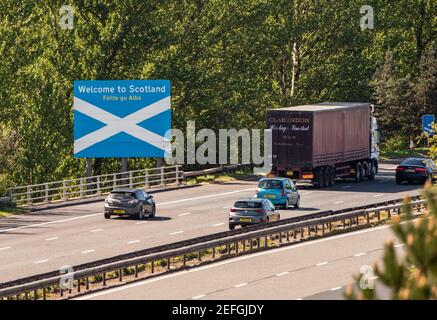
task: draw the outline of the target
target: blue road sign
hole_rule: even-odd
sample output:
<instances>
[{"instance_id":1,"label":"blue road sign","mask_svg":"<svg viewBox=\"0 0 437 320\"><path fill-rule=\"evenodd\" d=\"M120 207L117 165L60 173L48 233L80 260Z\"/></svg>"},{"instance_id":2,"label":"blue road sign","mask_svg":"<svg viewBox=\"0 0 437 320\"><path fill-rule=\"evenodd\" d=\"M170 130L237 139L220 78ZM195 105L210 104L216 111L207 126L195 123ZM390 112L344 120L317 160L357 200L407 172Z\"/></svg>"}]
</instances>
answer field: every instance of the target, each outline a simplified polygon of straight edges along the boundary
<instances>
[{"instance_id":1,"label":"blue road sign","mask_svg":"<svg viewBox=\"0 0 437 320\"><path fill-rule=\"evenodd\" d=\"M433 125L435 121L435 117L433 114L429 114L427 115L423 115L422 118L422 131L427 134L429 135L433 135L434 133Z\"/></svg>"},{"instance_id":2,"label":"blue road sign","mask_svg":"<svg viewBox=\"0 0 437 320\"><path fill-rule=\"evenodd\" d=\"M74 81L74 156L78 158L135 157L164 157L168 141L165 137L165 133L171 128L171 88L169 80L94 80L90 81Z\"/></svg>"}]
</instances>

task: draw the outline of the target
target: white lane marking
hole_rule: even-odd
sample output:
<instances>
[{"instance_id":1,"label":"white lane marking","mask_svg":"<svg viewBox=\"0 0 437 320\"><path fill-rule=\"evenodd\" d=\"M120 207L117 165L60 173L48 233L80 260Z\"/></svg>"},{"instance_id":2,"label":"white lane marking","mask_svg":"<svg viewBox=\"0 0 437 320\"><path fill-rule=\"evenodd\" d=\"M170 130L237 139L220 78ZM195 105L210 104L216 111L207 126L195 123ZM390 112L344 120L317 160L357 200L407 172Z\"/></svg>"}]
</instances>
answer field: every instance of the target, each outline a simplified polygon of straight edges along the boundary
<instances>
[{"instance_id":1,"label":"white lane marking","mask_svg":"<svg viewBox=\"0 0 437 320\"><path fill-rule=\"evenodd\" d=\"M351 188L351 186L347 185L349 186L345 186L341 188L343 189Z\"/></svg>"},{"instance_id":2,"label":"white lane marking","mask_svg":"<svg viewBox=\"0 0 437 320\"><path fill-rule=\"evenodd\" d=\"M330 291L334 291L342 289L342 287L337 287L329 289Z\"/></svg>"},{"instance_id":3,"label":"white lane marking","mask_svg":"<svg viewBox=\"0 0 437 320\"><path fill-rule=\"evenodd\" d=\"M227 206L223 207L223 209L229 209L233 207L234 206Z\"/></svg>"},{"instance_id":4,"label":"white lane marking","mask_svg":"<svg viewBox=\"0 0 437 320\"><path fill-rule=\"evenodd\" d=\"M140 221L142 222L137 222L136 225L144 224L148 222L149 221Z\"/></svg>"},{"instance_id":5,"label":"white lane marking","mask_svg":"<svg viewBox=\"0 0 437 320\"><path fill-rule=\"evenodd\" d=\"M34 264L38 264L43 263L48 261L48 259L44 259L44 260L35 261Z\"/></svg>"},{"instance_id":6,"label":"white lane marking","mask_svg":"<svg viewBox=\"0 0 437 320\"><path fill-rule=\"evenodd\" d=\"M80 219L101 215L101 213L96 213L98 214L93 214L87 215L71 218L53 221L35 224L24 226L13 228L2 230L0 230L0 233L4 233L6 232L18 230L28 228L41 226L58 223L67 222L75 220Z\"/></svg>"},{"instance_id":7,"label":"white lane marking","mask_svg":"<svg viewBox=\"0 0 437 320\"><path fill-rule=\"evenodd\" d=\"M383 183L388 182L390 180L381 180L378 182Z\"/></svg>"},{"instance_id":8,"label":"white lane marking","mask_svg":"<svg viewBox=\"0 0 437 320\"><path fill-rule=\"evenodd\" d=\"M90 250L82 251L81 254L85 254L95 252L95 250L93 249Z\"/></svg>"},{"instance_id":9,"label":"white lane marking","mask_svg":"<svg viewBox=\"0 0 437 320\"><path fill-rule=\"evenodd\" d=\"M203 297L205 297L205 295L200 295L192 297L193 300L199 299Z\"/></svg>"},{"instance_id":10,"label":"white lane marking","mask_svg":"<svg viewBox=\"0 0 437 320\"><path fill-rule=\"evenodd\" d=\"M48 238L44 240L46 241L51 241L59 239L58 237L51 237L53 238Z\"/></svg>"},{"instance_id":11,"label":"white lane marking","mask_svg":"<svg viewBox=\"0 0 437 320\"><path fill-rule=\"evenodd\" d=\"M295 299L298 300L303 300L303 298L297 298L299 299Z\"/></svg>"},{"instance_id":12,"label":"white lane marking","mask_svg":"<svg viewBox=\"0 0 437 320\"><path fill-rule=\"evenodd\" d=\"M345 202L346 201L336 201L338 202L334 202L334 204L341 204Z\"/></svg>"},{"instance_id":13,"label":"white lane marking","mask_svg":"<svg viewBox=\"0 0 437 320\"><path fill-rule=\"evenodd\" d=\"M183 233L185 231L179 230L181 231L175 231L177 232L170 233L170 235L174 235Z\"/></svg>"},{"instance_id":14,"label":"white lane marking","mask_svg":"<svg viewBox=\"0 0 437 320\"><path fill-rule=\"evenodd\" d=\"M238 284L233 287L237 288L243 287L249 284L247 283L240 283L242 284Z\"/></svg>"},{"instance_id":15,"label":"white lane marking","mask_svg":"<svg viewBox=\"0 0 437 320\"><path fill-rule=\"evenodd\" d=\"M127 242L127 244L131 244L138 243L141 241L139 240L135 240Z\"/></svg>"},{"instance_id":16,"label":"white lane marking","mask_svg":"<svg viewBox=\"0 0 437 320\"><path fill-rule=\"evenodd\" d=\"M0 251L11 249L11 247L2 247L1 249L0 247Z\"/></svg>"},{"instance_id":17,"label":"white lane marking","mask_svg":"<svg viewBox=\"0 0 437 320\"><path fill-rule=\"evenodd\" d=\"M357 257L362 256L367 254L365 253L358 253L353 255L355 256L353 257Z\"/></svg>"},{"instance_id":18,"label":"white lane marking","mask_svg":"<svg viewBox=\"0 0 437 320\"><path fill-rule=\"evenodd\" d=\"M287 271L285 272L284 272L276 274L277 277L283 276L289 274L289 272Z\"/></svg>"},{"instance_id":19,"label":"white lane marking","mask_svg":"<svg viewBox=\"0 0 437 320\"><path fill-rule=\"evenodd\" d=\"M402 247L406 245L404 244L398 244L394 245L395 248Z\"/></svg>"},{"instance_id":20,"label":"white lane marking","mask_svg":"<svg viewBox=\"0 0 437 320\"><path fill-rule=\"evenodd\" d=\"M103 229L95 229L93 230L89 231L92 233L103 231Z\"/></svg>"},{"instance_id":21,"label":"white lane marking","mask_svg":"<svg viewBox=\"0 0 437 320\"><path fill-rule=\"evenodd\" d=\"M65 219L35 224L8 229L0 230L0 233L4 233L6 232L20 230L22 229L35 227L59 223L72 221L74 220L87 218L102 215L102 213L95 213L97 214L92 214L76 217ZM178 200L157 204L157 206L165 205L195 200L226 195L238 193L257 189L255 188L249 188L247 189L243 189L234 191L215 194L204 196L197 197ZM81 204L76 204L79 205Z\"/></svg>"},{"instance_id":22,"label":"white lane marking","mask_svg":"<svg viewBox=\"0 0 437 320\"><path fill-rule=\"evenodd\" d=\"M215 227L220 226L226 224L224 223L218 223L211 226Z\"/></svg>"},{"instance_id":23,"label":"white lane marking","mask_svg":"<svg viewBox=\"0 0 437 320\"><path fill-rule=\"evenodd\" d=\"M326 265L329 263L327 262L322 262L317 264L315 265L317 266L321 266Z\"/></svg>"},{"instance_id":24,"label":"white lane marking","mask_svg":"<svg viewBox=\"0 0 437 320\"><path fill-rule=\"evenodd\" d=\"M308 195L314 193L312 192L305 192L301 193L301 195Z\"/></svg>"},{"instance_id":25,"label":"white lane marking","mask_svg":"<svg viewBox=\"0 0 437 320\"><path fill-rule=\"evenodd\" d=\"M381 197L385 195L382 194L375 194L377 195L373 195L373 197Z\"/></svg>"},{"instance_id":26,"label":"white lane marking","mask_svg":"<svg viewBox=\"0 0 437 320\"><path fill-rule=\"evenodd\" d=\"M203 196L196 197L183 199L157 204L157 206L164 205L173 204L183 202L191 201L195 200L208 198L221 196L223 195L227 195L244 192L254 190L257 188L247 188L249 189L244 189L227 192L222 193L214 194Z\"/></svg>"},{"instance_id":27,"label":"white lane marking","mask_svg":"<svg viewBox=\"0 0 437 320\"><path fill-rule=\"evenodd\" d=\"M138 282L128 285L99 292L78 298L72 300L87 300L96 297L132 288L167 279L184 275L188 273L197 272L212 268L215 268L232 263L238 262L243 260L252 259L257 257L295 249L306 246L317 244L324 242L340 239L367 233L391 228L390 224L373 228L361 230L353 232L320 239L302 243L291 246L261 252L224 261L185 271L177 272L160 277L155 278ZM418 219L414 219L413 222ZM407 222L401 222L402 224Z\"/></svg>"},{"instance_id":28,"label":"white lane marking","mask_svg":"<svg viewBox=\"0 0 437 320\"><path fill-rule=\"evenodd\" d=\"M189 212L184 213L178 214L178 216L184 216L192 214Z\"/></svg>"}]
</instances>

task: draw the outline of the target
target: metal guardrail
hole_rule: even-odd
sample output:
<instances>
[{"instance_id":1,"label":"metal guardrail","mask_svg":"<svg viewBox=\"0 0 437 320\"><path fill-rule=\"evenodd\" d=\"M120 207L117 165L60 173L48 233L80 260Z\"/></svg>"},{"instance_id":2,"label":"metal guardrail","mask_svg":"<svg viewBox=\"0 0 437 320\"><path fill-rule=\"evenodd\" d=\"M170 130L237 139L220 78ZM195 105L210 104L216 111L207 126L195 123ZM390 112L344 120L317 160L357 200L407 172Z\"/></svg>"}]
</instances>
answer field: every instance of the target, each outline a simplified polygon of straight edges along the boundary
<instances>
[{"instance_id":1,"label":"metal guardrail","mask_svg":"<svg viewBox=\"0 0 437 320\"><path fill-rule=\"evenodd\" d=\"M293 243L353 228L364 227L390 219L393 214L400 214L403 204L400 199L396 203L383 206L376 204L373 208L361 209L351 208L350 211L335 214L331 211L324 212L320 217L298 221L294 218L287 219L281 224L265 224L251 227L246 230L238 230L222 233L224 236L212 240L210 236L200 237L204 242L190 243L184 240L185 245L177 246L171 244L163 246L158 250L141 255L133 256L99 264L95 262L91 266L65 274L54 273L31 277L34 281L23 282L27 279L13 281L8 284L0 284L0 297L11 299L46 299L58 295L63 298L67 291L67 297L76 296L84 292L109 285L132 281L141 276L149 277L160 271L164 272L174 269L181 269L196 265L206 260L213 261L256 251ZM426 204L425 200L416 200L409 204L419 214ZM291 219L295 221L286 223Z\"/></svg>"},{"instance_id":2,"label":"metal guardrail","mask_svg":"<svg viewBox=\"0 0 437 320\"><path fill-rule=\"evenodd\" d=\"M55 202L59 202L100 196L111 191L115 188L138 188L143 187L147 189L155 187L162 187L171 184L179 185L184 173L180 170L180 166L170 166L172 167L151 168L140 170L136 170L120 173L116 173L66 180L50 182L10 188L8 192L12 203L19 206L30 206Z\"/></svg>"},{"instance_id":3,"label":"metal guardrail","mask_svg":"<svg viewBox=\"0 0 437 320\"><path fill-rule=\"evenodd\" d=\"M8 191L9 197L4 198L0 198L0 203L12 204L29 207L42 204L57 203L87 198L97 197L108 193L116 188L139 188L152 189L150 188L178 185L187 178L215 173L232 171L248 166L246 165L233 165L189 172L185 172L181 170L181 165L167 167L151 168L140 170L135 170L122 173L114 173L88 177L29 185L10 188Z\"/></svg>"}]
</instances>

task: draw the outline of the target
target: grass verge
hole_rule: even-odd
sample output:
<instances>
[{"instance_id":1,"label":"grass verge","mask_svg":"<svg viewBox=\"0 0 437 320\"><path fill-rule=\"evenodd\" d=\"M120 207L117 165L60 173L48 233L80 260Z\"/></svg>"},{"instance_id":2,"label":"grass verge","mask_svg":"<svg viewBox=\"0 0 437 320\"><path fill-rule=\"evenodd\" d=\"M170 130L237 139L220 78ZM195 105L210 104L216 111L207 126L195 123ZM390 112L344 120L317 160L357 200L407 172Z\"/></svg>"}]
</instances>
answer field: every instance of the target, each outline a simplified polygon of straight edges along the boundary
<instances>
[{"instance_id":1,"label":"grass verge","mask_svg":"<svg viewBox=\"0 0 437 320\"><path fill-rule=\"evenodd\" d=\"M14 207L0 207L0 218L9 217L9 216L21 214L29 212L28 210L22 208Z\"/></svg>"},{"instance_id":2,"label":"grass verge","mask_svg":"<svg viewBox=\"0 0 437 320\"><path fill-rule=\"evenodd\" d=\"M393 150L386 150L382 149L380 152L380 159L385 160L398 158L419 157L426 157L428 153L429 148L417 148L413 149Z\"/></svg>"},{"instance_id":3,"label":"grass verge","mask_svg":"<svg viewBox=\"0 0 437 320\"><path fill-rule=\"evenodd\" d=\"M252 176L252 171L248 171L240 170L234 173L218 174L210 174L203 176L194 177L186 180L186 184L189 185L203 184L210 183L220 183L232 181L245 178Z\"/></svg>"}]
</instances>

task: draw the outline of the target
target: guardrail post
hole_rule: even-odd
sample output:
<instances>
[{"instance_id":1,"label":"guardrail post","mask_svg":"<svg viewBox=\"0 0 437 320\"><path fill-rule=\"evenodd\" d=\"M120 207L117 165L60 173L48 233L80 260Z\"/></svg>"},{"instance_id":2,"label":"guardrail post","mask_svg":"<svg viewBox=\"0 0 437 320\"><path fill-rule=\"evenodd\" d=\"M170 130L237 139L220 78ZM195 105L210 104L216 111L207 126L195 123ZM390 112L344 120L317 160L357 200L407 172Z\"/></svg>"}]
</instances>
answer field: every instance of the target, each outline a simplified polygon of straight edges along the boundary
<instances>
[{"instance_id":1,"label":"guardrail post","mask_svg":"<svg viewBox=\"0 0 437 320\"><path fill-rule=\"evenodd\" d=\"M26 194L27 202L28 206L31 206L32 205L31 198L31 190L30 186L27 186Z\"/></svg>"},{"instance_id":2,"label":"guardrail post","mask_svg":"<svg viewBox=\"0 0 437 320\"><path fill-rule=\"evenodd\" d=\"M115 189L117 184L116 183L116 173L114 173L113 176L113 189Z\"/></svg>"},{"instance_id":3,"label":"guardrail post","mask_svg":"<svg viewBox=\"0 0 437 320\"><path fill-rule=\"evenodd\" d=\"M48 183L46 183L44 184L45 192L45 203L48 203L49 201L49 190Z\"/></svg>"},{"instance_id":4,"label":"guardrail post","mask_svg":"<svg viewBox=\"0 0 437 320\"><path fill-rule=\"evenodd\" d=\"M101 195L101 191L100 186L101 183L100 176L97 176L97 189L96 191L98 195Z\"/></svg>"},{"instance_id":5,"label":"guardrail post","mask_svg":"<svg viewBox=\"0 0 437 320\"><path fill-rule=\"evenodd\" d=\"M147 169L145 169L145 188L147 188L148 190L149 186L149 170Z\"/></svg>"},{"instance_id":6,"label":"guardrail post","mask_svg":"<svg viewBox=\"0 0 437 320\"><path fill-rule=\"evenodd\" d=\"M62 198L63 200L67 200L66 193L66 183L64 180L62 183Z\"/></svg>"},{"instance_id":7,"label":"guardrail post","mask_svg":"<svg viewBox=\"0 0 437 320\"><path fill-rule=\"evenodd\" d=\"M154 261L151 261L151 272L153 275L154 271Z\"/></svg>"},{"instance_id":8,"label":"guardrail post","mask_svg":"<svg viewBox=\"0 0 437 320\"><path fill-rule=\"evenodd\" d=\"M161 186L165 186L164 170L164 167L161 167L160 170L160 174Z\"/></svg>"},{"instance_id":9,"label":"guardrail post","mask_svg":"<svg viewBox=\"0 0 437 320\"><path fill-rule=\"evenodd\" d=\"M175 170L175 179L176 185L179 185L179 166L176 165Z\"/></svg>"},{"instance_id":10,"label":"guardrail post","mask_svg":"<svg viewBox=\"0 0 437 320\"><path fill-rule=\"evenodd\" d=\"M132 189L133 187L133 180L132 171L130 171L129 174L129 188Z\"/></svg>"},{"instance_id":11,"label":"guardrail post","mask_svg":"<svg viewBox=\"0 0 437 320\"><path fill-rule=\"evenodd\" d=\"M83 198L84 196L84 189L83 191L84 183L84 179L82 178L80 178L80 198Z\"/></svg>"}]
</instances>

